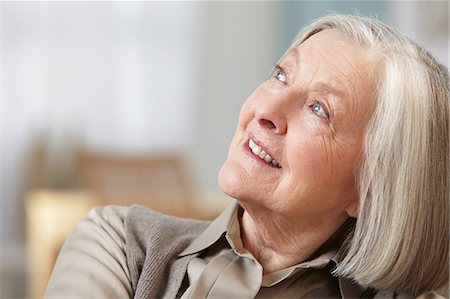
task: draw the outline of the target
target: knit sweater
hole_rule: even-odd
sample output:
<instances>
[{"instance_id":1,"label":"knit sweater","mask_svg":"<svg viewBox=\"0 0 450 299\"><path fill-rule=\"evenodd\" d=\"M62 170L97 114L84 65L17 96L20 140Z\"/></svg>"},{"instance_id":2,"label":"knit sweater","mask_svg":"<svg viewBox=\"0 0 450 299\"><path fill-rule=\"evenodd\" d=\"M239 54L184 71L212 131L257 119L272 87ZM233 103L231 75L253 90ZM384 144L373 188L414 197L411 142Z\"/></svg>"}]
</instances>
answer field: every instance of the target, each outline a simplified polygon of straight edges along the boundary
<instances>
[{"instance_id":1,"label":"knit sweater","mask_svg":"<svg viewBox=\"0 0 450 299\"><path fill-rule=\"evenodd\" d=\"M75 229L66 241L61 250L45 294L44 298L147 298L176 298L186 274L188 264L197 254L177 256L209 226L209 222L187 220L163 215L140 206L127 207L111 206L94 208L86 218L79 222ZM351 292L351 282L340 278L343 298L354 298L359 296ZM374 298L393 298L395 293L388 291L379 291ZM433 292L427 292L419 298L444 298ZM396 298L406 298L409 296L401 296L397 295ZM325 296L312 296L319 299Z\"/></svg>"},{"instance_id":2,"label":"knit sweater","mask_svg":"<svg viewBox=\"0 0 450 299\"><path fill-rule=\"evenodd\" d=\"M199 254L194 254L178 257L181 252L209 226L210 222L184 219L169 216L135 205L128 212L125 221L126 243L125 251L135 299L146 299L153 298L174 299L177 295L186 273L189 262ZM373 298L397 298L402 299L411 298L411 296L386 290L379 290ZM356 292L352 297L352 292L355 288L350 281L340 278L342 291L350 298L359 297ZM444 298L437 293L428 291L417 298ZM320 289L312 293L310 298L322 298L326 289Z\"/></svg>"},{"instance_id":3,"label":"knit sweater","mask_svg":"<svg viewBox=\"0 0 450 299\"><path fill-rule=\"evenodd\" d=\"M137 206L133 206L129 211L125 220L126 244L126 250L127 262L130 273L133 292L135 293L134 298L140 299L157 298L175 298L183 280L188 263L197 255L190 255L176 259L178 254L182 251L208 226L209 222L183 219L168 216L160 214L154 211Z\"/></svg>"}]
</instances>

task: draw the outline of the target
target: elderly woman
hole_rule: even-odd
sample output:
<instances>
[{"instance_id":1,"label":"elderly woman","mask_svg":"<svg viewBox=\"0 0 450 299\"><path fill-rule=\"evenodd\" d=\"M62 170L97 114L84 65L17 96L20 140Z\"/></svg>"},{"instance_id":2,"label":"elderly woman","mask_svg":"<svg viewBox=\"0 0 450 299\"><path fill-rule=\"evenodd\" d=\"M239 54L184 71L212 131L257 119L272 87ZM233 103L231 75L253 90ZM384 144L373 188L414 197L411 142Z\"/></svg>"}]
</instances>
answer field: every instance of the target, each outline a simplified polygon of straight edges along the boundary
<instances>
[{"instance_id":1,"label":"elderly woman","mask_svg":"<svg viewBox=\"0 0 450 299\"><path fill-rule=\"evenodd\" d=\"M447 70L413 42L396 31L377 21L355 16L330 15L316 21L304 29L275 67L270 78L259 86L243 105L234 139L231 144L228 157L218 175L221 190L238 201L211 223L173 218L139 207L106 207L94 209L77 227L62 249L46 292L47 298L344 298L379 298L427 296L440 297L434 290L445 289L448 280L449 82Z\"/></svg>"}]
</instances>

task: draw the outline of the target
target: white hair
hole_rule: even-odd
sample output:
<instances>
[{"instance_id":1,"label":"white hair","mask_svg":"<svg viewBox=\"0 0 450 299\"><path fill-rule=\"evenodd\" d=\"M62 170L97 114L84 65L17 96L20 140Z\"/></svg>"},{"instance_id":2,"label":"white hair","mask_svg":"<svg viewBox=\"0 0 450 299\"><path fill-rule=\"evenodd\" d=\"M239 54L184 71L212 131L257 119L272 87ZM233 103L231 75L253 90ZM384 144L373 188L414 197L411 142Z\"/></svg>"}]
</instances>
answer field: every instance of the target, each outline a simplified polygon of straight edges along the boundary
<instances>
[{"instance_id":1,"label":"white hair","mask_svg":"<svg viewBox=\"0 0 450 299\"><path fill-rule=\"evenodd\" d=\"M347 277L364 286L407 293L414 295L437 288L448 282L449 237L448 233L449 169L449 80L447 68L435 61L431 55L405 36L377 20L358 16L332 14L320 18L301 31L290 48L296 47L311 36L323 30L334 28L380 57L383 64L377 87L376 107L366 129L361 164L357 179L359 194L359 212L353 233L349 235L345 255L333 274Z\"/></svg>"}]
</instances>

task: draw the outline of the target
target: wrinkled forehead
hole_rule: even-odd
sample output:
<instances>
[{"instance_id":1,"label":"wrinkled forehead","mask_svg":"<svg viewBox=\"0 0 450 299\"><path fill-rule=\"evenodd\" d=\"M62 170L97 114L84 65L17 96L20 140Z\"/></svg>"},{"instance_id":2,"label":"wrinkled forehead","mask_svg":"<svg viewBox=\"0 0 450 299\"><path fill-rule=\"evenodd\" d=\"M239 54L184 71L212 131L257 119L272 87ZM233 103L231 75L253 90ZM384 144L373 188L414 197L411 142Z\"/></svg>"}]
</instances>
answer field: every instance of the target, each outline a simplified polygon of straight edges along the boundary
<instances>
[{"instance_id":1,"label":"wrinkled forehead","mask_svg":"<svg viewBox=\"0 0 450 299\"><path fill-rule=\"evenodd\" d=\"M372 90L377 84L379 71L381 63L378 55L367 46L350 38L346 35L336 29L326 29L311 36L295 47L291 47L280 62L295 64L296 68L303 71L296 74L300 76L311 76L320 71L321 78L333 85L334 89L339 89L339 84L343 84L342 89L348 86L358 89Z\"/></svg>"},{"instance_id":2,"label":"wrinkled forehead","mask_svg":"<svg viewBox=\"0 0 450 299\"><path fill-rule=\"evenodd\" d=\"M307 32L304 32L295 38L291 45L284 53L281 57L279 61L280 61L289 54L291 50L299 46L318 34L321 34L330 32L334 32L340 36L341 38L353 43L374 53L375 55L375 51L367 44L360 39L358 40L350 34L336 27L327 27L325 28L318 28L311 30Z\"/></svg>"}]
</instances>

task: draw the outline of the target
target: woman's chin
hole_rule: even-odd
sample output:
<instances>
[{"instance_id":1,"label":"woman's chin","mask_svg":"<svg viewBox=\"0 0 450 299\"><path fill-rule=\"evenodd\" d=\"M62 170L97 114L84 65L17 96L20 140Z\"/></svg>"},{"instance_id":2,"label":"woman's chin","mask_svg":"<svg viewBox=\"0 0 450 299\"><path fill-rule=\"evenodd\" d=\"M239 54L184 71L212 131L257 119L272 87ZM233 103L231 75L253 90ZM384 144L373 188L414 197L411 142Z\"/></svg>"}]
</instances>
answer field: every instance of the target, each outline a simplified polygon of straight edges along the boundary
<instances>
[{"instance_id":1,"label":"woman's chin","mask_svg":"<svg viewBox=\"0 0 450 299\"><path fill-rule=\"evenodd\" d=\"M238 165L229 165L233 163L225 162L221 168L218 175L218 184L220 188L224 193L233 198L238 199L242 195L243 189L243 182L245 181L242 176L239 172Z\"/></svg>"}]
</instances>

